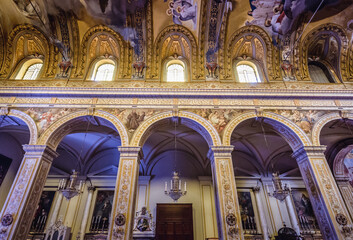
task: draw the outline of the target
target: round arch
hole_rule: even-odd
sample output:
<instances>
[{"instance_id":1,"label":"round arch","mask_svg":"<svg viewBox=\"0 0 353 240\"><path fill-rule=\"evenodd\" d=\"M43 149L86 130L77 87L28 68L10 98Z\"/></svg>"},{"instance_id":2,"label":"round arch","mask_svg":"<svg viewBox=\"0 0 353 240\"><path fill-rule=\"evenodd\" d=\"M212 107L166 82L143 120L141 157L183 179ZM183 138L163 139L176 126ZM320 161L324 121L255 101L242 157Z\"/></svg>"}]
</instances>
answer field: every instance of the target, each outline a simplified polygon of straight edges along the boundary
<instances>
[{"instance_id":1,"label":"round arch","mask_svg":"<svg viewBox=\"0 0 353 240\"><path fill-rule=\"evenodd\" d=\"M322 128L329 122L335 120L339 119L346 118L353 120L353 113L347 113L344 117L338 112L334 112L336 113L331 113L324 115L317 121L313 127L312 134L312 141L315 146L320 146L320 136Z\"/></svg>"},{"instance_id":2,"label":"round arch","mask_svg":"<svg viewBox=\"0 0 353 240\"><path fill-rule=\"evenodd\" d=\"M233 132L238 125L246 120L254 118L259 118L257 117L265 118L267 123L274 127L276 132L282 136L286 140L293 150L293 151L303 146L308 146L312 144L309 138L300 127L288 119L280 115L273 113L267 112L263 112L260 116L253 112L249 112L241 115L235 118L228 123L223 133L223 137L222 141L224 145L231 145L231 136Z\"/></svg>"},{"instance_id":3,"label":"round arch","mask_svg":"<svg viewBox=\"0 0 353 240\"><path fill-rule=\"evenodd\" d=\"M135 147L142 146L147 139L151 131L156 128L161 120L165 120L172 117L178 117L183 120L182 124L194 130L202 135L205 139L209 146L221 146L221 140L219 135L215 128L214 128L210 122L198 115L194 113L183 111L175 112L169 111L167 112L160 113L151 117L142 123L137 129L132 137L130 145Z\"/></svg>"},{"instance_id":4,"label":"round arch","mask_svg":"<svg viewBox=\"0 0 353 240\"><path fill-rule=\"evenodd\" d=\"M339 52L340 50L339 68L341 80L348 78L348 74L347 69L349 70L347 57L349 56L348 52L348 48L349 42L347 36L346 30L339 25L330 23L331 24L327 24L321 25L317 27L303 37L299 44L297 44L297 48L295 49L299 54L294 55L294 68L297 73L297 78L300 80L310 80L308 66L308 51L310 44L318 35L331 33L339 41L340 47Z\"/></svg>"},{"instance_id":5,"label":"round arch","mask_svg":"<svg viewBox=\"0 0 353 240\"><path fill-rule=\"evenodd\" d=\"M43 52L39 53L47 56L43 62L43 70L41 71L42 75L45 74L45 76L53 76L54 69L55 63L50 64L49 60L51 55L55 54L54 51L54 46L50 45L48 40L45 36L45 34L34 26L29 24L23 24L17 26L10 32L6 46L6 57L3 63L2 68L0 72L0 76L3 77L11 76L12 72L8 72L21 61L24 59L17 59L16 52L17 43L19 38L27 33L31 33L37 41L42 44L43 48Z\"/></svg>"},{"instance_id":6,"label":"round arch","mask_svg":"<svg viewBox=\"0 0 353 240\"><path fill-rule=\"evenodd\" d=\"M198 49L196 40L193 34L187 28L180 25L172 25L163 29L159 34L156 39L156 42L154 48L154 52L151 70L151 77L154 78L158 78L160 71L161 63L159 59L160 54L162 49L162 45L165 39L169 36L173 34L177 34L182 36L188 43L190 45L191 51L191 59L188 59L190 63L192 63L190 68L192 69L191 74L192 72L192 77L189 79L196 79L196 77L198 69L197 67L198 63Z\"/></svg>"},{"instance_id":7,"label":"round arch","mask_svg":"<svg viewBox=\"0 0 353 240\"><path fill-rule=\"evenodd\" d=\"M56 149L63 137L70 132L70 125L74 124L75 119L88 115L92 116L96 116L104 119L113 125L116 129L120 137L121 141L121 146L127 146L129 141L127 131L124 126L122 122L115 116L111 114L101 110L91 112L89 110L85 111L79 111L68 115L60 119L50 126L41 136L38 141L38 145L48 145L54 149Z\"/></svg>"},{"instance_id":8,"label":"round arch","mask_svg":"<svg viewBox=\"0 0 353 240\"><path fill-rule=\"evenodd\" d=\"M4 115L7 116L11 116L16 117L24 121L29 129L30 135L30 139L28 144L33 145L34 145L37 143L38 135L38 130L34 120L27 114L21 111L14 109L12 109L8 112L7 112L3 110L0 111L0 116Z\"/></svg>"},{"instance_id":9,"label":"round arch","mask_svg":"<svg viewBox=\"0 0 353 240\"><path fill-rule=\"evenodd\" d=\"M268 69L264 74L266 75L265 78L271 80L277 80L281 78L280 70L275 69L277 64L276 65L275 59L273 55L277 56L276 49L273 48L271 38L265 30L255 25L251 25L249 26L245 26L241 28L234 32L227 42L227 45L224 58L224 63L226 67L225 70L225 75L230 77L232 72L232 60L233 62L232 50L235 44L243 37L247 35L252 35L258 39L261 43L264 49L265 54L266 58L265 60L264 67Z\"/></svg>"},{"instance_id":10,"label":"round arch","mask_svg":"<svg viewBox=\"0 0 353 240\"><path fill-rule=\"evenodd\" d=\"M83 37L78 60L77 67L75 74L75 78L83 78L88 70L87 68L91 66L91 62L87 63L87 59L89 54L89 49L92 41L96 36L101 35L106 35L110 36L114 40L117 45L118 51L118 56L115 56L118 67L117 71L119 79L124 75L128 74L125 69L129 69L125 66L131 66L132 62L128 56L132 54L126 43L120 35L109 27L101 25L99 25L91 28L87 31Z\"/></svg>"}]
</instances>

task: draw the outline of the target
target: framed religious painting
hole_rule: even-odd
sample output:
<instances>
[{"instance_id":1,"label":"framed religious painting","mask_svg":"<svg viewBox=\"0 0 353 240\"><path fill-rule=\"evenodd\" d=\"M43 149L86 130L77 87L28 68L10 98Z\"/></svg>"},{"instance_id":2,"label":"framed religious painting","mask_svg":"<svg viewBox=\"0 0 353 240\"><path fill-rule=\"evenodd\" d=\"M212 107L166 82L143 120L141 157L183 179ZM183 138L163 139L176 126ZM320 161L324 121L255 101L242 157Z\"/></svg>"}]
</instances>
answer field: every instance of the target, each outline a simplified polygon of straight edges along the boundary
<instances>
[{"instance_id":1,"label":"framed religious painting","mask_svg":"<svg viewBox=\"0 0 353 240\"><path fill-rule=\"evenodd\" d=\"M240 210L242 226L245 234L250 234L255 235L259 233L259 229L257 223L258 222L257 211L254 195L252 191L253 190L243 189L238 189L238 199Z\"/></svg>"},{"instance_id":2,"label":"framed religious painting","mask_svg":"<svg viewBox=\"0 0 353 240\"><path fill-rule=\"evenodd\" d=\"M108 231L113 201L114 195L114 191L112 190L101 190L97 192L96 199L93 212L90 228L90 232L103 232Z\"/></svg>"},{"instance_id":3,"label":"framed religious painting","mask_svg":"<svg viewBox=\"0 0 353 240\"><path fill-rule=\"evenodd\" d=\"M315 231L319 229L318 226L314 212L307 191L304 189L292 189L292 197L296 211L298 219L299 224L302 231Z\"/></svg>"},{"instance_id":4,"label":"framed religious painting","mask_svg":"<svg viewBox=\"0 0 353 240\"><path fill-rule=\"evenodd\" d=\"M49 214L53 201L56 192L54 191L43 191L38 205L36 211L31 227L30 232L33 233L40 233L44 232L45 227L48 219Z\"/></svg>"},{"instance_id":5,"label":"framed religious painting","mask_svg":"<svg viewBox=\"0 0 353 240\"><path fill-rule=\"evenodd\" d=\"M11 164L12 160L9 158L7 158L7 157L0 154L0 186L1 186L3 181L4 181L6 174Z\"/></svg>"}]
</instances>

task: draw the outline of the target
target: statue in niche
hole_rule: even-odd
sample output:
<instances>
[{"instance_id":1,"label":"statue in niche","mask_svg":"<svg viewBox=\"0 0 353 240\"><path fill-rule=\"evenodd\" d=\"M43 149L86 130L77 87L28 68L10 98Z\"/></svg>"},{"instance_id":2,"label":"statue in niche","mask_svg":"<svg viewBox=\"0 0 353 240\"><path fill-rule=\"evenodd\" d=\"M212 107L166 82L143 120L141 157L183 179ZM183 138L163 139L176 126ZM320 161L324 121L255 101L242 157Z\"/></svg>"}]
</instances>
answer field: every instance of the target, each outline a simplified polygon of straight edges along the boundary
<instances>
[{"instance_id":1,"label":"statue in niche","mask_svg":"<svg viewBox=\"0 0 353 240\"><path fill-rule=\"evenodd\" d=\"M133 234L134 238L147 237L154 237L154 225L152 221L152 216L147 209L147 207L143 206L141 209L141 211L138 211L135 216L134 228L133 229L134 233Z\"/></svg>"}]
</instances>

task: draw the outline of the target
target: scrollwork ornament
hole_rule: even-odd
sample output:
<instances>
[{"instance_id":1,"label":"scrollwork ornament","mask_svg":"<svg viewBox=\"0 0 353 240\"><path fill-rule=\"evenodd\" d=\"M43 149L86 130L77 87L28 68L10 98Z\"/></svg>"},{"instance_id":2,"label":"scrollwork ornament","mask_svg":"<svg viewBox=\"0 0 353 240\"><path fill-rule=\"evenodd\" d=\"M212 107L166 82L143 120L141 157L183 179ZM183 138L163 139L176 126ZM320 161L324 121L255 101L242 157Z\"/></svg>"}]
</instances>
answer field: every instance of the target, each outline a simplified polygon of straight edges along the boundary
<instances>
[{"instance_id":1,"label":"scrollwork ornament","mask_svg":"<svg viewBox=\"0 0 353 240\"><path fill-rule=\"evenodd\" d=\"M341 225L342 226L343 226L347 225L348 221L345 215L340 213L338 214L337 214L335 218L336 218L337 223Z\"/></svg>"},{"instance_id":2,"label":"scrollwork ornament","mask_svg":"<svg viewBox=\"0 0 353 240\"><path fill-rule=\"evenodd\" d=\"M226 221L229 226L235 226L237 221L236 216L232 213L228 214L226 217Z\"/></svg>"},{"instance_id":3,"label":"scrollwork ornament","mask_svg":"<svg viewBox=\"0 0 353 240\"><path fill-rule=\"evenodd\" d=\"M2 217L1 221L1 225L6 227L11 225L13 221L13 217L12 214L6 214Z\"/></svg>"},{"instance_id":4,"label":"scrollwork ornament","mask_svg":"<svg viewBox=\"0 0 353 240\"><path fill-rule=\"evenodd\" d=\"M235 237L238 233L238 229L235 227L230 227L228 231L228 235L233 236L231 237Z\"/></svg>"},{"instance_id":5,"label":"scrollwork ornament","mask_svg":"<svg viewBox=\"0 0 353 240\"><path fill-rule=\"evenodd\" d=\"M125 225L126 221L126 218L124 214L120 213L115 217L114 221L117 226L121 226Z\"/></svg>"}]
</instances>

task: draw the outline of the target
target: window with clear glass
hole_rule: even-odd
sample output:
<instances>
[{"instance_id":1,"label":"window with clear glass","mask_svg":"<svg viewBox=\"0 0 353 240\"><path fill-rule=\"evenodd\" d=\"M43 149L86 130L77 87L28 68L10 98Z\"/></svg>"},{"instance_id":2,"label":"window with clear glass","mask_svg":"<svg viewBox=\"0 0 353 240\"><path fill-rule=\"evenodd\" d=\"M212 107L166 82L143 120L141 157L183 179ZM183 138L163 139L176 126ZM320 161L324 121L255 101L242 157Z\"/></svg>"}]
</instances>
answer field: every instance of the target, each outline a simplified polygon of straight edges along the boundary
<instances>
[{"instance_id":1,"label":"window with clear glass","mask_svg":"<svg viewBox=\"0 0 353 240\"><path fill-rule=\"evenodd\" d=\"M311 62L308 64L308 68L310 76L313 82L318 83L335 83L335 82L327 67L323 64L319 62Z\"/></svg>"},{"instance_id":2,"label":"window with clear glass","mask_svg":"<svg viewBox=\"0 0 353 240\"><path fill-rule=\"evenodd\" d=\"M33 65L29 66L26 72L23 77L23 80L35 80L37 78L40 71L43 65L42 63L38 63L34 64L31 64Z\"/></svg>"},{"instance_id":3,"label":"window with clear glass","mask_svg":"<svg viewBox=\"0 0 353 240\"><path fill-rule=\"evenodd\" d=\"M178 64L172 64L167 67L167 82L183 82L185 81L184 77L184 67L182 65Z\"/></svg>"},{"instance_id":4,"label":"window with clear glass","mask_svg":"<svg viewBox=\"0 0 353 240\"><path fill-rule=\"evenodd\" d=\"M97 69L94 80L97 81L112 81L113 79L114 72L115 66L112 64L101 64Z\"/></svg>"},{"instance_id":5,"label":"window with clear glass","mask_svg":"<svg viewBox=\"0 0 353 240\"><path fill-rule=\"evenodd\" d=\"M242 64L243 65L238 65L236 68L239 80L239 82L249 83L253 83L260 82L258 78L254 68L248 65Z\"/></svg>"}]
</instances>

